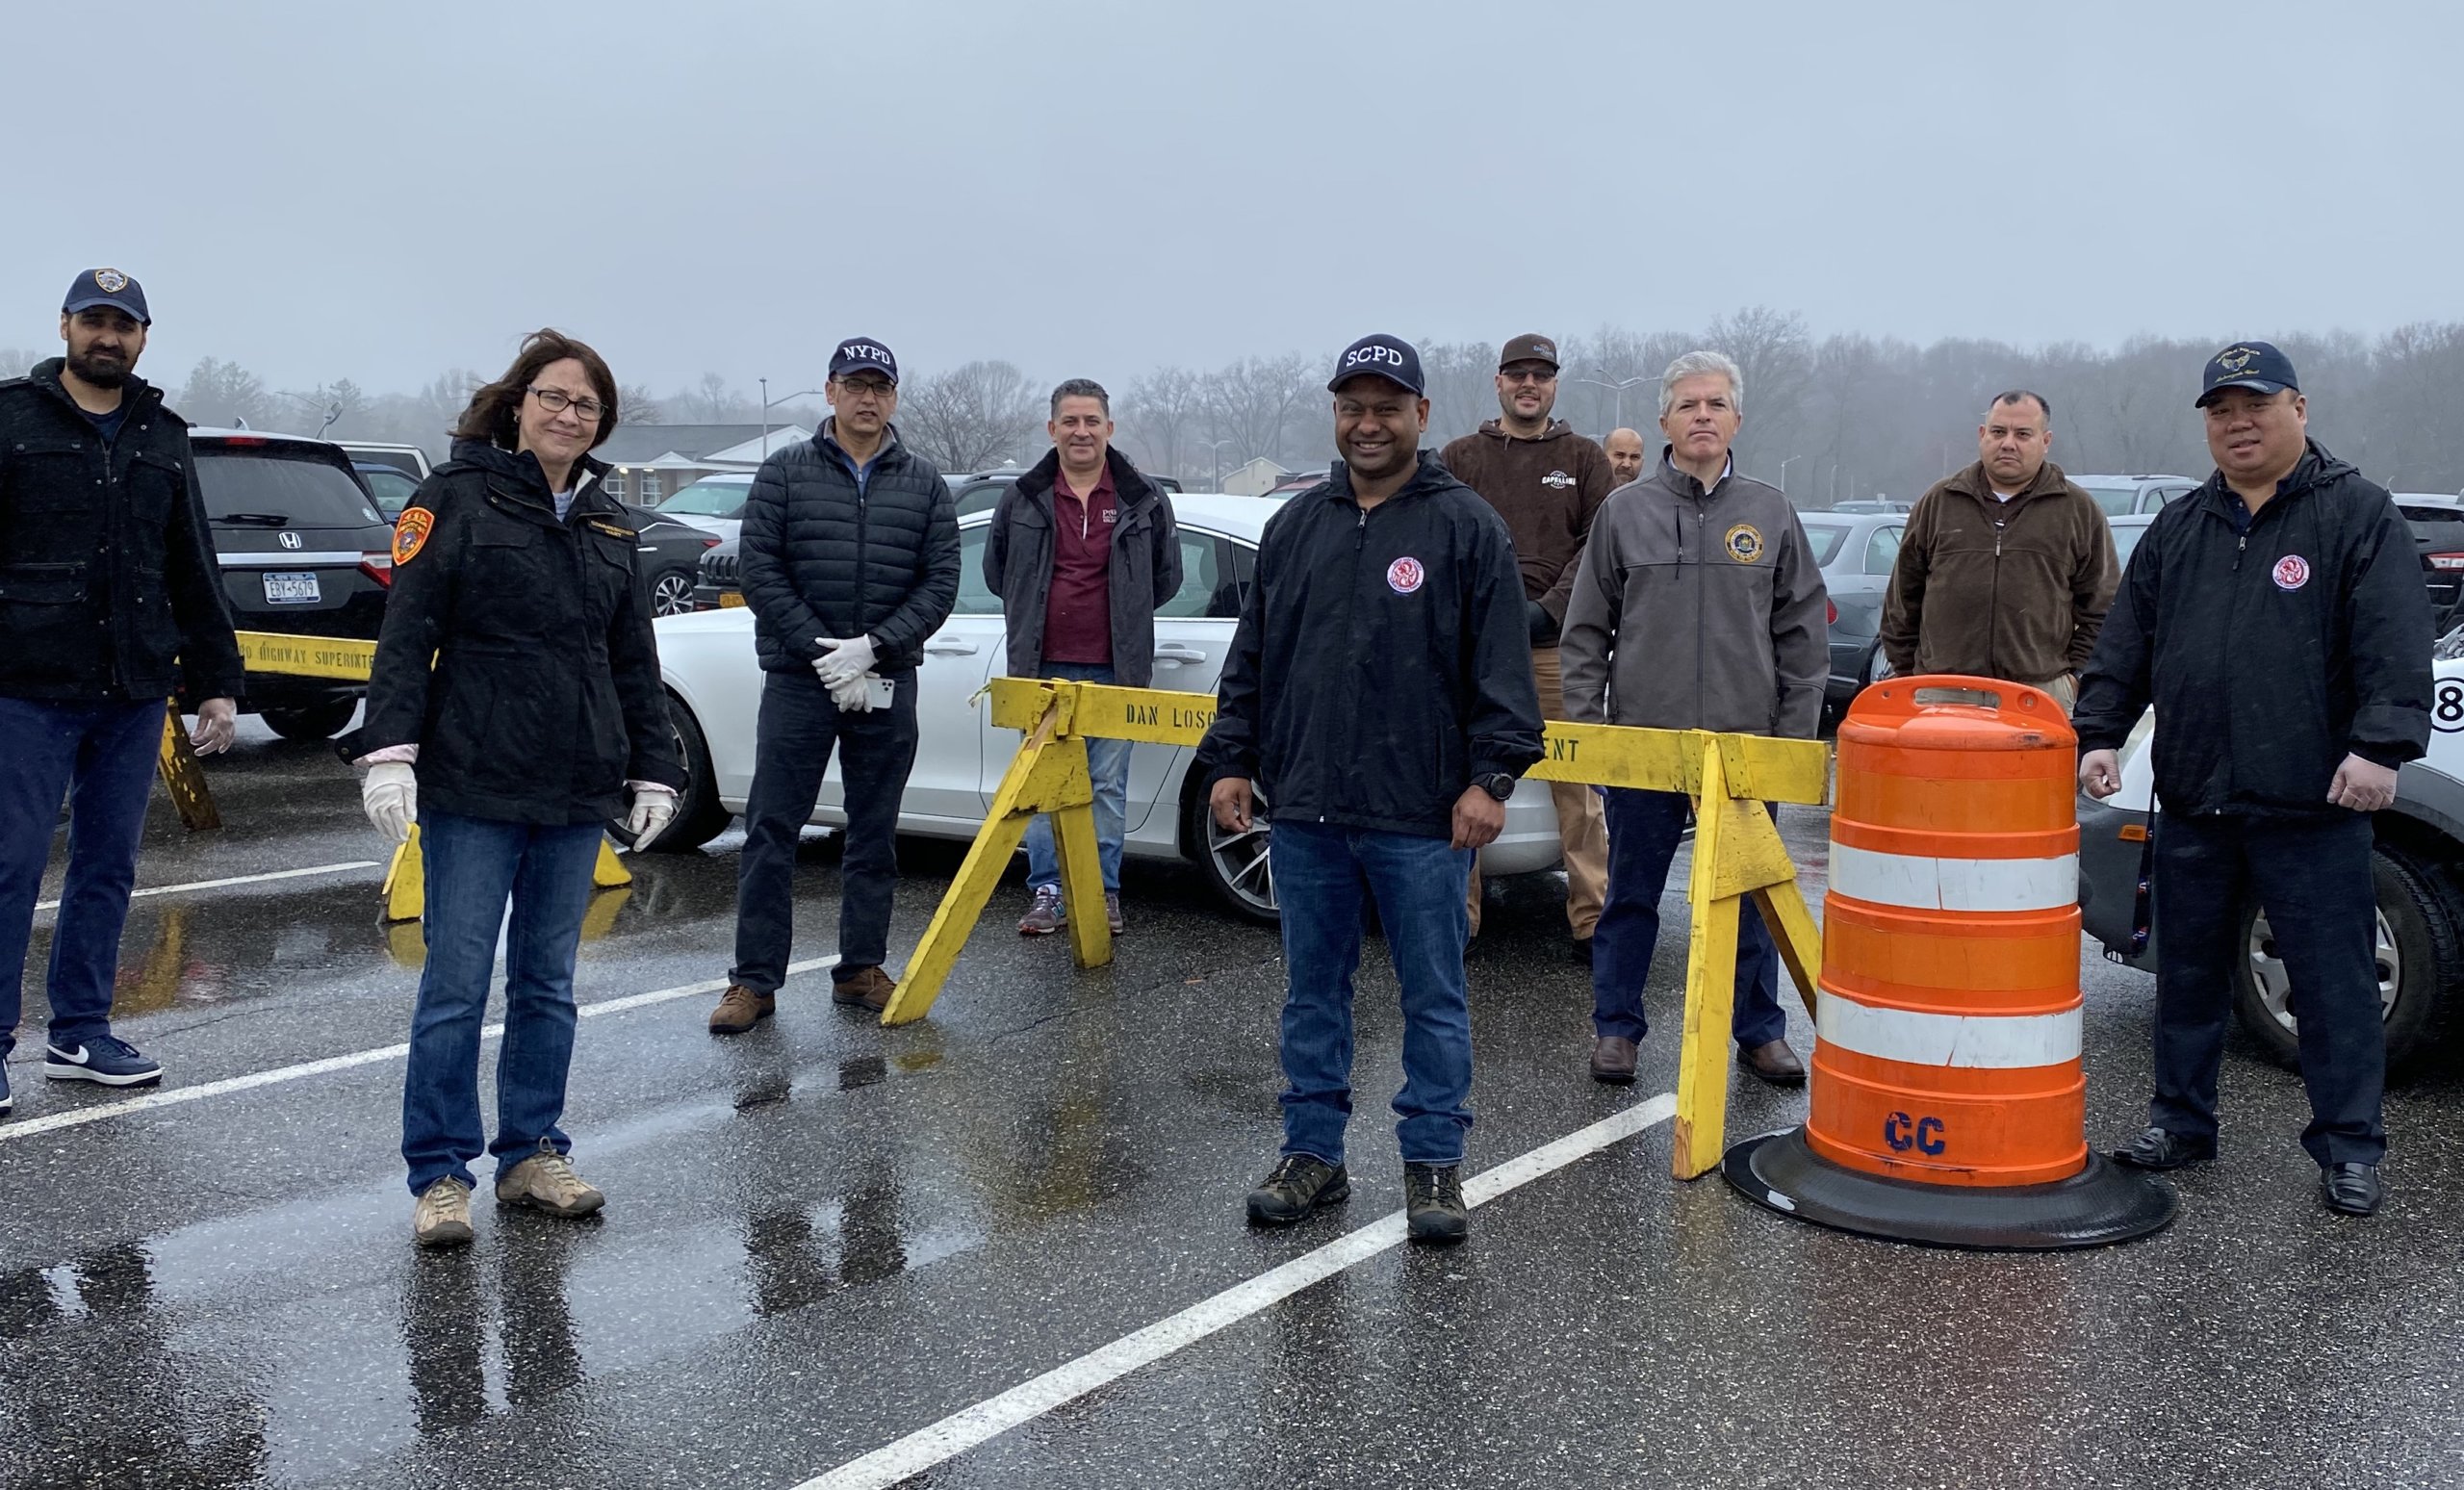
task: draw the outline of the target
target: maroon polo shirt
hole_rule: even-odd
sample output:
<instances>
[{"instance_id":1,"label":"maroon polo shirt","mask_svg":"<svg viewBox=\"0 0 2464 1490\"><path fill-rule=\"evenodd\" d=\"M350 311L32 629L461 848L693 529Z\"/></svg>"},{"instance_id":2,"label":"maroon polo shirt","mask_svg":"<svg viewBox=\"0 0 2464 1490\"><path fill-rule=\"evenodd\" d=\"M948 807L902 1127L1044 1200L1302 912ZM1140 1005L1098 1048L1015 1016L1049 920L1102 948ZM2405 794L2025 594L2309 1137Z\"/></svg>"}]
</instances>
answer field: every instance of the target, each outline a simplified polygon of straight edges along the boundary
<instances>
[{"instance_id":1,"label":"maroon polo shirt","mask_svg":"<svg viewBox=\"0 0 2464 1490\"><path fill-rule=\"evenodd\" d=\"M1053 495L1055 552L1042 649L1044 661L1108 666L1113 660L1109 585L1111 543L1118 513L1115 487L1108 463L1093 491L1082 501L1068 491L1065 476L1056 472Z\"/></svg>"}]
</instances>

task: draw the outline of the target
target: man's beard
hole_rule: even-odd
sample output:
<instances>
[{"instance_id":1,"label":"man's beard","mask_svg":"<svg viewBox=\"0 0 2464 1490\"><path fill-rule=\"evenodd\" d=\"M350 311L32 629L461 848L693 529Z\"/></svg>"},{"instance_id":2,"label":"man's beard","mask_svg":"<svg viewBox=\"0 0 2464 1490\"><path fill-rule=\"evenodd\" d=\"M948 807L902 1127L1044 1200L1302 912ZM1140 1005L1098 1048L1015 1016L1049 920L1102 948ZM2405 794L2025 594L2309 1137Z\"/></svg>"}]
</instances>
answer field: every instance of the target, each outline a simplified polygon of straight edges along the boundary
<instances>
[{"instance_id":1,"label":"man's beard","mask_svg":"<svg viewBox=\"0 0 2464 1490\"><path fill-rule=\"evenodd\" d=\"M104 389L116 389L122 387L132 372L130 361L122 354L86 355L71 353L66 358L67 371L82 381L91 386Z\"/></svg>"}]
</instances>

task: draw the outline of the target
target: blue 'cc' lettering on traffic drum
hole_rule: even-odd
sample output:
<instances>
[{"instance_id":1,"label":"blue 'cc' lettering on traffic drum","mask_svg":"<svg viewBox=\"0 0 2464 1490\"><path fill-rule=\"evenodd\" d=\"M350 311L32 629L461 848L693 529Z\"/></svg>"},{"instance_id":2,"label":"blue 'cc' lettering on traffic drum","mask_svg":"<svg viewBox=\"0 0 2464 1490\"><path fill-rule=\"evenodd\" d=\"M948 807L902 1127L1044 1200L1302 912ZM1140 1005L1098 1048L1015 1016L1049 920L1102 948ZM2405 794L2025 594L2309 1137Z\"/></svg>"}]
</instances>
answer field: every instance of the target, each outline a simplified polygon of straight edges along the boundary
<instances>
[{"instance_id":1,"label":"blue 'cc' lettering on traffic drum","mask_svg":"<svg viewBox=\"0 0 2464 1490\"><path fill-rule=\"evenodd\" d=\"M1905 1113L1894 1113L1886 1119L1884 1129L1885 1143L1895 1151L1904 1152L1913 1149L1929 1156L1938 1156L1946 1150L1945 1125L1937 1118L1912 1118Z\"/></svg>"}]
</instances>

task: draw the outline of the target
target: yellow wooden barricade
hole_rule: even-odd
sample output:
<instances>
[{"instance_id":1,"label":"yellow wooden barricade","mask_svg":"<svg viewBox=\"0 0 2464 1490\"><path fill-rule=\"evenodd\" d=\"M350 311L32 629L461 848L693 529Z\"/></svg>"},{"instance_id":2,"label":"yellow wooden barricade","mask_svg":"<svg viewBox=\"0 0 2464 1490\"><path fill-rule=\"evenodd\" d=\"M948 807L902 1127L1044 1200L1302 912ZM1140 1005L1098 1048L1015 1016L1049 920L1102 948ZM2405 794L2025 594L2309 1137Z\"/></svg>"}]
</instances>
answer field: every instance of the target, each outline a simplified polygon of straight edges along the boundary
<instances>
[{"instance_id":1,"label":"yellow wooden barricade","mask_svg":"<svg viewBox=\"0 0 2464 1490\"><path fill-rule=\"evenodd\" d=\"M1764 805L1779 802L1818 805L1828 800L1829 750L1817 741L1552 722L1546 729L1547 757L1527 774L1535 779L1688 793L1695 801L1699 824L1688 893L1693 909L1672 1169L1679 1178L1694 1179L1717 1166L1722 1153L1738 910L1749 895L1759 910L1810 1013L1820 961L1818 933L1795 880L1795 869ZM1214 696L1057 681L1000 679L989 684L993 724L1026 732L980 831L881 1018L886 1026L920 1019L930 1011L1036 812L1053 815L1073 955L1080 966L1101 965L1112 958L1094 837L1086 740L1102 737L1170 746L1195 746L1214 718Z\"/></svg>"}]
</instances>

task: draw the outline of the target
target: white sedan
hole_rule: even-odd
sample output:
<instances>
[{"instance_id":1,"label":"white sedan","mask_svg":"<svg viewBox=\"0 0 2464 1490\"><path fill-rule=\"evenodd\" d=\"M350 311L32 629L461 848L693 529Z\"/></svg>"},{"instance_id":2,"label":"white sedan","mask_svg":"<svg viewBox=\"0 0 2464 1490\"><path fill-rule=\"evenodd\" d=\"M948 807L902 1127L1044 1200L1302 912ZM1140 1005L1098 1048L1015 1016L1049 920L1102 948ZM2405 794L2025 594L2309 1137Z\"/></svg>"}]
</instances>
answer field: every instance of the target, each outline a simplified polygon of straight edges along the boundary
<instances>
[{"instance_id":1,"label":"white sedan","mask_svg":"<svg viewBox=\"0 0 2464 1490\"><path fill-rule=\"evenodd\" d=\"M983 582L982 558L991 513L962 519L962 582L952 617L926 642L918 679L919 752L901 806L900 832L922 836L962 839L974 837L1022 736L991 726L983 685L1005 668L1004 627L999 599ZM652 847L669 852L695 849L724 831L748 799L755 764L756 722L761 686L749 608L733 607L661 618L655 623L672 714L691 778L671 829ZM1261 499L1188 494L1174 497L1185 580L1157 617L1155 688L1213 694L1230 645L1265 522L1281 503ZM1188 747L1141 746L1133 755L1126 816L1126 856L1192 859L1232 908L1254 920L1270 921L1277 914L1264 822L1247 834L1227 834L1213 826ZM1492 876L1547 870L1560 860L1554 810L1545 784L1526 782L1509 804L1503 836L1486 851L1485 866ZM842 784L834 758L810 820L843 826Z\"/></svg>"}]
</instances>

